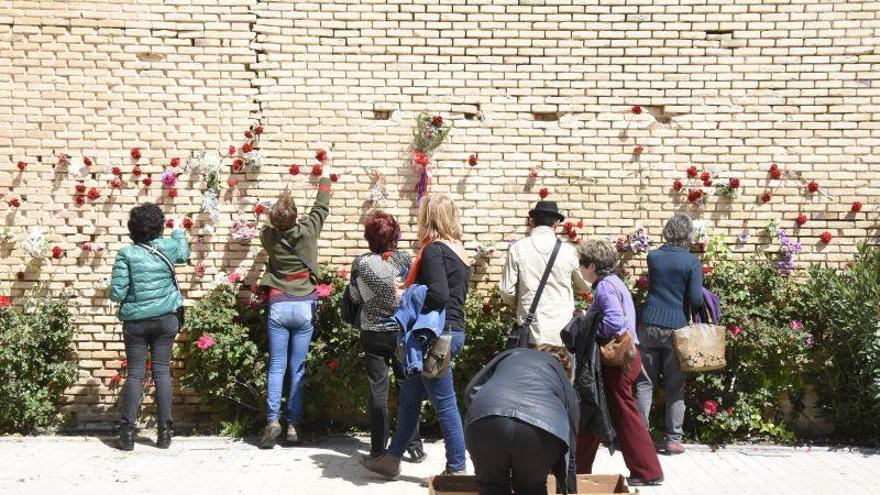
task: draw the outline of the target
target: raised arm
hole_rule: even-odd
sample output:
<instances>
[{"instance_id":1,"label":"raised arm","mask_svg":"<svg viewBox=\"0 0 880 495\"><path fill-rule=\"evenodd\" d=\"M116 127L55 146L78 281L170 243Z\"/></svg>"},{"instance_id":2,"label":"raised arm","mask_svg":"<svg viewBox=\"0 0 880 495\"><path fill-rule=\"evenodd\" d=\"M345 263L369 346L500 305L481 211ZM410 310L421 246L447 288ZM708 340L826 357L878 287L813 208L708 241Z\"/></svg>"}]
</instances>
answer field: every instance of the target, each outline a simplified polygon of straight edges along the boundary
<instances>
[{"instance_id":1,"label":"raised arm","mask_svg":"<svg viewBox=\"0 0 880 495\"><path fill-rule=\"evenodd\" d=\"M188 261L190 256L190 246L186 234L184 230L173 230L170 238L175 242L176 251L176 255L173 261L179 265Z\"/></svg>"}]
</instances>

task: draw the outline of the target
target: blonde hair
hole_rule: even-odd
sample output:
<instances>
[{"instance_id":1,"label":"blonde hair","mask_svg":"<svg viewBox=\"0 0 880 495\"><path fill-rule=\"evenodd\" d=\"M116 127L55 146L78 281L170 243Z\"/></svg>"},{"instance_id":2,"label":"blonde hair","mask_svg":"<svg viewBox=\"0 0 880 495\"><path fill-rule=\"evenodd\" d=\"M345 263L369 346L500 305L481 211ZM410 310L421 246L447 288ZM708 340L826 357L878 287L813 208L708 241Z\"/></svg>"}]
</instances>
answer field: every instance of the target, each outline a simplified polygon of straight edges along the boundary
<instances>
[{"instance_id":1,"label":"blonde hair","mask_svg":"<svg viewBox=\"0 0 880 495\"><path fill-rule=\"evenodd\" d=\"M285 192L276 202L271 211L269 217L271 225L276 229L283 232L288 230L296 225L298 212L294 201L289 192Z\"/></svg>"},{"instance_id":2,"label":"blonde hair","mask_svg":"<svg viewBox=\"0 0 880 495\"><path fill-rule=\"evenodd\" d=\"M547 344L539 344L536 349L550 354L558 360L562 366L570 382L573 382L574 376L573 361L571 355L565 347Z\"/></svg>"},{"instance_id":3,"label":"blonde hair","mask_svg":"<svg viewBox=\"0 0 880 495\"><path fill-rule=\"evenodd\" d=\"M581 266L588 267L591 263L595 265L597 274L601 276L611 273L618 267L618 256L616 248L613 244L608 241L600 239L594 239L582 244L579 250Z\"/></svg>"},{"instance_id":4,"label":"blonde hair","mask_svg":"<svg viewBox=\"0 0 880 495\"><path fill-rule=\"evenodd\" d=\"M425 243L439 240L462 241L462 230L457 209L451 199L441 194L432 194L423 198L418 211L418 220L417 235L420 242Z\"/></svg>"}]
</instances>

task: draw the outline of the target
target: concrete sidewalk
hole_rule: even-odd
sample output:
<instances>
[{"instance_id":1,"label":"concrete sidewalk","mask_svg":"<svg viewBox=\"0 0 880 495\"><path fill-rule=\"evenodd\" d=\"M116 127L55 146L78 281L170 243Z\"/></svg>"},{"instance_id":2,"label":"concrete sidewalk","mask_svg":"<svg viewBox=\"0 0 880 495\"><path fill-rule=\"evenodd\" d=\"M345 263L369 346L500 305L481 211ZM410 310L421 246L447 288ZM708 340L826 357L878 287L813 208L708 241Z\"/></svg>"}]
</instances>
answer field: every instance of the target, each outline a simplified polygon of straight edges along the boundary
<instances>
[{"instance_id":1,"label":"concrete sidewalk","mask_svg":"<svg viewBox=\"0 0 880 495\"><path fill-rule=\"evenodd\" d=\"M394 482L381 481L362 469L356 459L369 448L364 438L339 437L327 438L292 448L277 447L271 451L261 451L249 442L216 437L176 437L170 451L156 449L152 438L140 440L134 452L124 453L113 448L111 440L92 437L46 437L0 437L0 493L12 495L59 493L66 494L111 495L162 493L210 494L214 495L283 493L296 494L370 495L427 494L426 478L443 470L444 452L442 443L427 443L428 460L420 465L404 464L401 478ZM714 452L704 446L691 446L685 455L661 458L667 481L660 487L641 488L642 492L650 495L677 494L783 495L880 494L880 452L870 451L744 446L731 446ZM621 454L610 457L604 448L597 457L595 473L627 473Z\"/></svg>"}]
</instances>

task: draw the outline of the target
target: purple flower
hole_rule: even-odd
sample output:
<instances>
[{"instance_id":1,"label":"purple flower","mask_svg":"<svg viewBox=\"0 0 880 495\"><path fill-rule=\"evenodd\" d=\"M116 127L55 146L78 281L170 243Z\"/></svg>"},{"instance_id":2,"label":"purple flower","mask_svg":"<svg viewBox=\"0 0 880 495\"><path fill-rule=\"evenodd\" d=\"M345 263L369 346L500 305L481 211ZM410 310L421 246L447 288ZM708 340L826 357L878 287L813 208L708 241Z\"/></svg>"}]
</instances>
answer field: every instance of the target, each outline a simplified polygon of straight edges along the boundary
<instances>
[{"instance_id":1,"label":"purple flower","mask_svg":"<svg viewBox=\"0 0 880 495\"><path fill-rule=\"evenodd\" d=\"M814 340L812 336L808 336L805 340L805 346L808 348L812 348L814 344Z\"/></svg>"},{"instance_id":2,"label":"purple flower","mask_svg":"<svg viewBox=\"0 0 880 495\"><path fill-rule=\"evenodd\" d=\"M746 243L748 240L750 236L748 232L749 231L743 230L745 231L741 231L737 236L737 239L739 243Z\"/></svg>"},{"instance_id":3,"label":"purple flower","mask_svg":"<svg viewBox=\"0 0 880 495\"><path fill-rule=\"evenodd\" d=\"M177 182L178 176L174 171L170 169L166 169L163 173L161 177L163 184L166 188L170 188L175 186Z\"/></svg>"}]
</instances>

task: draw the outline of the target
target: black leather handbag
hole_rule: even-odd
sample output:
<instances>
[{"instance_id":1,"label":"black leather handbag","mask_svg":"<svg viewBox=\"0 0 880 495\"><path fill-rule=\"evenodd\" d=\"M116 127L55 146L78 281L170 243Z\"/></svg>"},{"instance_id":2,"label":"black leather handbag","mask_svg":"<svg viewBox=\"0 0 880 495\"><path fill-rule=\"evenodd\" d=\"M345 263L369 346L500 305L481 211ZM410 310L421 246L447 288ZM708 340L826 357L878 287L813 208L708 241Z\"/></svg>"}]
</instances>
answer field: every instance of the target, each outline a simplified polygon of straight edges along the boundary
<instances>
[{"instance_id":1,"label":"black leather handbag","mask_svg":"<svg viewBox=\"0 0 880 495\"><path fill-rule=\"evenodd\" d=\"M543 274L528 312L521 324L515 323L508 335L506 349L523 348L529 347L529 336L531 324L534 320L537 307L561 246L561 241L557 239L547 265Z\"/></svg>"}]
</instances>

